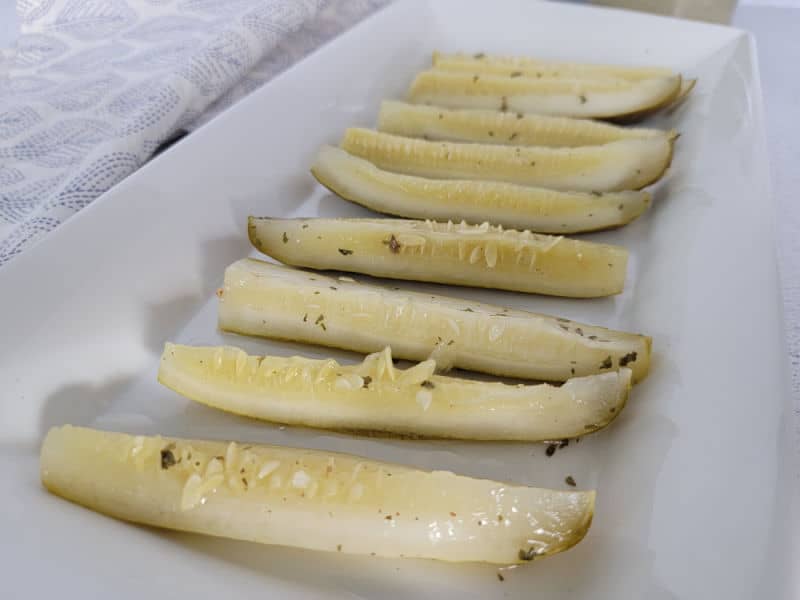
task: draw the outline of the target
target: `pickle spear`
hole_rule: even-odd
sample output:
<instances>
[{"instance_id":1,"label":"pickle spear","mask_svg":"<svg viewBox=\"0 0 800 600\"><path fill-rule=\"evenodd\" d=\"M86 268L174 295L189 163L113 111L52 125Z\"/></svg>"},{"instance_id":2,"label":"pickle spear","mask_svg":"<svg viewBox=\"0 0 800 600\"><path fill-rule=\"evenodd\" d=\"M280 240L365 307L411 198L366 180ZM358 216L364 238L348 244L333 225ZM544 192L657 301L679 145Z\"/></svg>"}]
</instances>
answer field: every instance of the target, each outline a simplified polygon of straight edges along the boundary
<instances>
[{"instance_id":1,"label":"pickle spear","mask_svg":"<svg viewBox=\"0 0 800 600\"><path fill-rule=\"evenodd\" d=\"M389 345L395 357L416 361L434 358L440 370L455 367L498 375L545 381L565 381L572 377L600 373L627 367L632 370L634 383L644 378L649 368L651 341L649 337L587 325L564 319L455 298L389 288L357 282L349 278L335 278L251 259L243 259L226 268L224 286L219 292L219 325L221 329L242 334L297 341L367 353L377 352Z\"/></svg>"},{"instance_id":2,"label":"pickle spear","mask_svg":"<svg viewBox=\"0 0 800 600\"><path fill-rule=\"evenodd\" d=\"M351 128L346 131L340 145L345 151L370 161L381 169L406 174L433 178L501 181L568 191L598 192L640 189L660 179L671 162L673 141L665 137L621 140L600 145L571 148L558 148L531 146L508 146L471 143L436 142L397 136L365 129Z\"/></svg>"},{"instance_id":3,"label":"pickle spear","mask_svg":"<svg viewBox=\"0 0 800 600\"><path fill-rule=\"evenodd\" d=\"M591 523L595 497L594 491L553 491L460 476L444 471L423 471L345 454L254 444L126 435L68 426L52 428L44 440L40 457L41 479L50 492L105 515L141 524L262 543L354 554L507 564L524 562L565 550L582 540Z\"/></svg>"},{"instance_id":4,"label":"pickle spear","mask_svg":"<svg viewBox=\"0 0 800 600\"><path fill-rule=\"evenodd\" d=\"M650 205L651 195L644 191L598 192L569 192L491 181L431 179L394 173L380 169L366 160L349 154L340 148L324 145L310 171L318 181L340 197L378 212L405 217L446 221L465 221L476 224L488 222L507 227L530 230L535 232L560 234L593 231L622 226L639 217Z\"/></svg>"},{"instance_id":5,"label":"pickle spear","mask_svg":"<svg viewBox=\"0 0 800 600\"><path fill-rule=\"evenodd\" d=\"M682 76L676 75L632 81L616 78L546 77L516 76L449 71L434 69L418 73L408 92L408 100L413 103L465 109L489 109L520 113L534 113L557 116L588 118L615 119L625 118L630 121L650 114L671 104L681 92Z\"/></svg>"},{"instance_id":6,"label":"pickle spear","mask_svg":"<svg viewBox=\"0 0 800 600\"><path fill-rule=\"evenodd\" d=\"M162 384L193 400L221 410L249 417L293 425L352 431L389 433L408 437L522 441L544 441L578 437L605 427L619 414L626 403L631 383L631 370L627 369L572 379L557 387L549 384L517 385L463 379L435 374L436 362L430 359L403 370L394 366L390 349L367 356L361 364L343 365L332 359L316 360L302 357L254 356L234 347L193 347L167 343L162 355L158 377Z\"/></svg>"},{"instance_id":7,"label":"pickle spear","mask_svg":"<svg viewBox=\"0 0 800 600\"><path fill-rule=\"evenodd\" d=\"M601 297L620 293L624 286L628 253L623 247L513 230L504 230L501 226L459 224L397 219L290 219L249 217L248 232L252 244L262 252L286 264L317 269L346 271L396 279L424 281L579 298Z\"/></svg>"},{"instance_id":8,"label":"pickle spear","mask_svg":"<svg viewBox=\"0 0 800 600\"><path fill-rule=\"evenodd\" d=\"M635 66L564 62L525 57L488 55L484 53L473 54L433 52L432 66L440 70L473 73L483 73L516 77L524 76L540 78L563 77L594 79L620 79L633 81L674 76L675 72L668 68L647 66Z\"/></svg>"},{"instance_id":9,"label":"pickle spear","mask_svg":"<svg viewBox=\"0 0 800 600\"><path fill-rule=\"evenodd\" d=\"M598 145L621 140L660 137L670 140L677 138L677 132L656 129L623 127L593 120L532 114L513 113L494 110L483 110L449 109L441 107L390 101L384 101L381 106L377 129L381 132L436 141L473 142L514 146L571 147Z\"/></svg>"}]
</instances>

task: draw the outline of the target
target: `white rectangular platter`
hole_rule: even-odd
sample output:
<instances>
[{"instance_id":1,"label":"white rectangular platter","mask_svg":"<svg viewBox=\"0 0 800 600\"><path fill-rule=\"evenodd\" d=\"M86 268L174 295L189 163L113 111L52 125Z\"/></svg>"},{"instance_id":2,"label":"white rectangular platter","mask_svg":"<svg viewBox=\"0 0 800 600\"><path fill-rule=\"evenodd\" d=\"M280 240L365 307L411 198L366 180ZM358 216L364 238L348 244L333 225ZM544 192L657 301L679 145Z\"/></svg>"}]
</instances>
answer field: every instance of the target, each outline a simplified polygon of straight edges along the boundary
<instances>
[{"instance_id":1,"label":"white rectangular platter","mask_svg":"<svg viewBox=\"0 0 800 600\"><path fill-rule=\"evenodd\" d=\"M737 30L628 13L525 1L475 2L408 0L394 4L312 55L141 169L0 271L0 554L4 598L78 597L89 598L450 598L737 599L790 597L792 556L789 451L785 427L788 398L759 84L752 39ZM155 383L157 361L164 341L238 345L249 351L356 360L355 354L223 334L216 330L214 294L226 265L251 252L246 236L246 216L342 216L368 213L328 194L307 172L318 146L336 142L347 125L373 125L381 98L400 97L415 71L426 67L433 49L535 55L565 60L670 66L700 80L688 103L652 123L681 131L674 163L649 212L627 228L587 237L626 245L632 254L625 293L607 300L567 300L425 285L412 287L560 315L586 322L653 335L655 354L651 376L636 388L627 409L610 428L546 457L543 445L440 442L362 438L251 422L190 403ZM598 489L597 513L588 537L572 551L497 575L495 567L381 559L312 552L157 531L114 521L47 494L38 481L38 446L48 428L65 422L126 431L267 442L351 452L386 460L545 487L562 487L570 474L581 487Z\"/></svg>"}]
</instances>

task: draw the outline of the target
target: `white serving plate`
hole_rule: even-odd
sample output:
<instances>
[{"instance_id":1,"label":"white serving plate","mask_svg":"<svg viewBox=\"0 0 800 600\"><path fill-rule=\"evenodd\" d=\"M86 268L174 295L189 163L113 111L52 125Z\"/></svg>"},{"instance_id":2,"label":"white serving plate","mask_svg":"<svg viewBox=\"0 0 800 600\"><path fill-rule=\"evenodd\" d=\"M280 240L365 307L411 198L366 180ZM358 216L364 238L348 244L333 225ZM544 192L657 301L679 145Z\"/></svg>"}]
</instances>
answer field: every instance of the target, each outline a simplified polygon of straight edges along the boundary
<instances>
[{"instance_id":1,"label":"white serving plate","mask_svg":"<svg viewBox=\"0 0 800 600\"><path fill-rule=\"evenodd\" d=\"M514 0L490 3L410 0L395 4L335 40L141 169L0 271L0 500L0 556L4 598L74 597L293 598L561 598L738 599L790 597L792 560L789 447L784 425L789 410L759 84L752 38L734 29L615 11ZM250 252L244 223L248 214L341 216L366 213L322 191L306 171L320 143L335 143L347 125L372 125L381 97L399 97L415 71L425 67L434 48L539 55L568 60L668 65L700 79L688 103L655 123L682 131L674 164L650 212L623 230L589 236L627 245L633 254L625 293L610 300L560 300L460 288L440 291L653 335L656 353L651 376L637 387L627 409L611 428L546 458L543 445L407 441L361 438L254 423L190 403L155 383L157 360L164 341L237 344L250 351L357 359L353 354L221 334L215 329L215 291L226 265ZM585 541L567 553L497 575L495 567L327 554L156 531L111 520L47 494L38 483L38 445L49 427L67 422L128 431L270 442L351 452L388 460L540 486L562 487L567 474L599 493L595 522ZM439 291L437 285L409 286Z\"/></svg>"}]
</instances>

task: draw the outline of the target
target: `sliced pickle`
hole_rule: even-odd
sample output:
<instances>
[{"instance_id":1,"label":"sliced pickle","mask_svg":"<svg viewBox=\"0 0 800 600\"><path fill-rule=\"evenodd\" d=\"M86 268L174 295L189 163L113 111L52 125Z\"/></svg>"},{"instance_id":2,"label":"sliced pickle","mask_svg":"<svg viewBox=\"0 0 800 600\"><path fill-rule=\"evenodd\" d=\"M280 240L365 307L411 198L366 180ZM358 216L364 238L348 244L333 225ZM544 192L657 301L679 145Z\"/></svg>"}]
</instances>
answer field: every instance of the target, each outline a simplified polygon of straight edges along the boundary
<instances>
[{"instance_id":1,"label":"sliced pickle","mask_svg":"<svg viewBox=\"0 0 800 600\"><path fill-rule=\"evenodd\" d=\"M106 515L135 523L255 542L353 554L496 563L519 563L566 550L583 539L592 521L595 491L562 491L533 488L461 476L445 471L424 471L345 454L254 444L126 435L68 426L51 428L42 446L40 460L42 482L52 493Z\"/></svg>"},{"instance_id":2,"label":"sliced pickle","mask_svg":"<svg viewBox=\"0 0 800 600\"><path fill-rule=\"evenodd\" d=\"M389 345L395 357L417 361L433 358L441 370L456 367L498 375L545 381L564 381L572 377L605 372L624 367L632 369L634 382L645 378L650 364L651 339L646 336L622 332L529 312L455 298L389 288L357 282L348 277L335 278L251 259L243 259L227 267L223 289L219 293L219 325L221 329L242 334L297 341L367 353L377 352Z\"/></svg>"},{"instance_id":3,"label":"sliced pickle","mask_svg":"<svg viewBox=\"0 0 800 600\"><path fill-rule=\"evenodd\" d=\"M248 231L251 242L258 250L289 265L325 270L346 271L396 279L424 281L578 298L602 297L620 293L624 287L628 254L626 248L524 231L506 230L499 226L458 224L396 219L290 219L249 217Z\"/></svg>"},{"instance_id":4,"label":"sliced pickle","mask_svg":"<svg viewBox=\"0 0 800 600\"><path fill-rule=\"evenodd\" d=\"M382 169L406 174L432 178L500 181L570 191L598 192L640 189L660 179L670 164L673 141L663 137L621 140L601 145L566 148L491 145L470 143L436 142L397 136L366 129L352 128L347 130L340 145L346 151L369 161Z\"/></svg>"},{"instance_id":5,"label":"sliced pickle","mask_svg":"<svg viewBox=\"0 0 800 600\"><path fill-rule=\"evenodd\" d=\"M631 384L631 369L571 379L559 387L548 384L519 385L467 380L435 374L435 360L424 361L404 370L394 367L390 349L370 355L357 365L343 365L332 359L316 360L302 357L252 356L235 347L191 347L167 343L162 356L158 377L162 384L191 399L215 408L249 417L294 425L351 431L381 432L413 437L483 440L540 441L578 437L605 427L620 413L626 402Z\"/></svg>"},{"instance_id":6,"label":"sliced pickle","mask_svg":"<svg viewBox=\"0 0 800 600\"><path fill-rule=\"evenodd\" d=\"M318 181L340 197L379 212L398 216L445 221L465 221L478 224L487 221L499 225L543 233L571 233L593 231L625 225L640 216L651 203L650 194L644 191L598 192L565 192L544 188L489 181L432 179L394 173L380 169L368 161L331 146L325 146L320 151L311 171Z\"/></svg>"},{"instance_id":7,"label":"sliced pickle","mask_svg":"<svg viewBox=\"0 0 800 600\"><path fill-rule=\"evenodd\" d=\"M535 113L555 116L612 119L626 118L630 121L647 115L670 104L680 93L682 79L680 75L633 81L618 79L598 79L514 77L488 74L475 74L438 70L421 71L412 83L408 95L409 102L463 109L489 109L520 113Z\"/></svg>"}]
</instances>

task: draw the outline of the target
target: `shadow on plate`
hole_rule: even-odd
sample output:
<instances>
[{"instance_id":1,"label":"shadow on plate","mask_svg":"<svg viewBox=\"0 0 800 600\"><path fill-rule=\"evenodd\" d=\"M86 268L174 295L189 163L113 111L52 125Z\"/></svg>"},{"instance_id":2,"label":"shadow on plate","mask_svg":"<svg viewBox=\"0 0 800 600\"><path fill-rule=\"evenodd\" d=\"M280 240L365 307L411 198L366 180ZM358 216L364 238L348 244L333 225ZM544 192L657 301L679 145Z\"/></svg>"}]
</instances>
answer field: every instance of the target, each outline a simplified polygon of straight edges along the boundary
<instances>
[{"instance_id":1,"label":"shadow on plate","mask_svg":"<svg viewBox=\"0 0 800 600\"><path fill-rule=\"evenodd\" d=\"M39 423L39 430L42 437L53 427L68 424L79 426L90 426L102 415L107 411L113 399L132 383L135 377L119 377L100 384L88 382L74 383L61 387L46 398L41 409Z\"/></svg>"}]
</instances>

